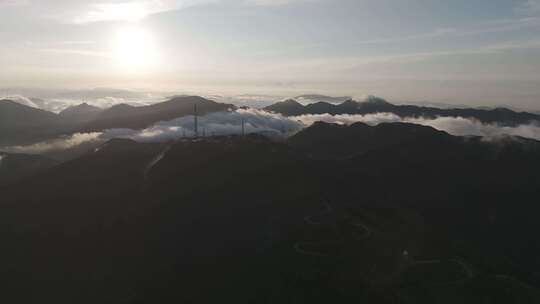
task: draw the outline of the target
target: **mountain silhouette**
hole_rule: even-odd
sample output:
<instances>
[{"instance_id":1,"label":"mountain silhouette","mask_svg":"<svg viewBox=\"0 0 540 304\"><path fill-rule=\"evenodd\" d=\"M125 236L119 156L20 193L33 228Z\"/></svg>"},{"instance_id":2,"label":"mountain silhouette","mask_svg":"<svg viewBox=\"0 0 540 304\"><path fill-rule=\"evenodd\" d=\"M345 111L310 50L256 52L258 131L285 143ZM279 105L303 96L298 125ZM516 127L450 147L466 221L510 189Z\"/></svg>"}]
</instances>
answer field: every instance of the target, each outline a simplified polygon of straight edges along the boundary
<instances>
[{"instance_id":1,"label":"mountain silhouette","mask_svg":"<svg viewBox=\"0 0 540 304\"><path fill-rule=\"evenodd\" d=\"M292 99L288 99L288 100L281 102L279 102L273 105L266 107L265 110L282 114L289 116L296 116L301 115L305 113L305 109L303 105L296 101Z\"/></svg>"},{"instance_id":2,"label":"mountain silhouette","mask_svg":"<svg viewBox=\"0 0 540 304\"><path fill-rule=\"evenodd\" d=\"M112 128L129 128L138 129L147 127L157 122L170 120L184 116L193 115L195 104L197 107L198 114L202 116L208 113L223 111L236 108L232 105L219 103L197 96L182 96L175 97L168 101L147 106L135 107L123 104L105 110L98 115L95 120L88 124L85 128L87 130L102 130Z\"/></svg>"},{"instance_id":3,"label":"mountain silhouette","mask_svg":"<svg viewBox=\"0 0 540 304\"><path fill-rule=\"evenodd\" d=\"M88 132L101 131L113 128L125 128L140 129L148 127L157 122L170 120L180 117L194 114L194 107L197 106L198 114L202 116L209 113L235 109L235 105L219 103L198 96L182 96L173 98L167 101L147 106L136 107L125 104L120 104L104 110L85 104L69 108L58 114L26 106L7 100L0 101L0 146L20 145L29 144L79 132Z\"/></svg>"},{"instance_id":4,"label":"mountain silhouette","mask_svg":"<svg viewBox=\"0 0 540 304\"><path fill-rule=\"evenodd\" d=\"M140 143L125 139L112 140L78 158L59 164L0 189L2 194L0 235L5 245L0 257L11 262L0 265L0 277L8 279L5 298L15 297L21 302L33 302L35 295L53 297L60 303L71 303L83 294L82 303L129 300L134 303L154 303L161 300L214 302L230 296L243 303L259 302L262 294L272 302L285 302L292 297L304 303L346 302L350 299L372 303L407 303L431 303L423 291L438 295L450 294L469 303L482 301L486 295L476 290L490 290L490 301L534 303L539 299L536 261L540 245L533 232L539 229L537 197L540 186L540 142L511 136L488 142L482 138L452 136L429 127L398 123L373 127L360 123L349 126L317 123L285 141L276 142L259 135L213 137L157 143Z\"/></svg>"},{"instance_id":5,"label":"mountain silhouette","mask_svg":"<svg viewBox=\"0 0 540 304\"><path fill-rule=\"evenodd\" d=\"M410 141L436 137L445 138L451 136L444 132L429 127L412 124L398 123L385 123L372 127L363 123L356 123L349 126L318 122L301 131L290 138L289 141L292 146L317 159L340 158L352 157L369 151L388 148L401 143Z\"/></svg>"},{"instance_id":6,"label":"mountain silhouette","mask_svg":"<svg viewBox=\"0 0 540 304\"><path fill-rule=\"evenodd\" d=\"M92 106L86 103L82 103L82 104L70 107L67 108L59 113L59 116L63 119L75 122L82 122L94 120L99 113L104 110L98 107Z\"/></svg>"},{"instance_id":7,"label":"mountain silhouette","mask_svg":"<svg viewBox=\"0 0 540 304\"><path fill-rule=\"evenodd\" d=\"M404 118L408 117L433 119L439 117L461 117L475 119L483 123L498 124L508 126L513 126L521 124L527 124L533 121L540 121L540 115L524 112L517 112L504 108L498 108L490 110L482 109L443 109L431 107L425 107L410 105L394 105L380 98L371 96L362 102L358 102L350 100L339 104L333 104L325 102L319 102L306 105L302 105L292 100L275 104L265 108L266 110L288 116L294 116L312 114L329 114L333 115L348 114L357 114L362 115L380 113L391 113Z\"/></svg>"},{"instance_id":8,"label":"mountain silhouette","mask_svg":"<svg viewBox=\"0 0 540 304\"><path fill-rule=\"evenodd\" d=\"M53 113L27 106L8 100L0 100L0 127L4 128L23 127L30 127L42 125L49 125L55 123L56 115Z\"/></svg>"},{"instance_id":9,"label":"mountain silhouette","mask_svg":"<svg viewBox=\"0 0 540 304\"><path fill-rule=\"evenodd\" d=\"M8 100L0 100L0 146L4 145L30 143L37 140L53 136L59 132L62 127L62 123L56 114L24 105Z\"/></svg>"}]
</instances>

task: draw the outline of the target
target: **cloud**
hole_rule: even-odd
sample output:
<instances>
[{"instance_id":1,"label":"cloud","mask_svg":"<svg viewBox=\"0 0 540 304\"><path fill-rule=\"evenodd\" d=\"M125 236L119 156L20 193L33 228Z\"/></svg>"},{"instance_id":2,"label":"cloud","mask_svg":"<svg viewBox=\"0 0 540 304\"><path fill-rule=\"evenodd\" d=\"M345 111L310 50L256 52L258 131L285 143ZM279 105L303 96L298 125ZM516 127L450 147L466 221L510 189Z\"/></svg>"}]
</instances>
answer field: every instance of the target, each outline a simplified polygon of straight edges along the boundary
<instances>
[{"instance_id":1,"label":"cloud","mask_svg":"<svg viewBox=\"0 0 540 304\"><path fill-rule=\"evenodd\" d=\"M429 126L456 136L481 136L487 139L497 138L503 136L517 136L540 140L540 125L534 123L512 127L501 126L497 124L486 124L474 119L459 117L439 117L434 119L422 118L403 118L391 113L376 113L378 114L356 115L332 115L328 114L314 115L303 115L290 118L301 122L305 125L310 125L317 121L322 121L330 123L345 124L351 124L357 122L362 122L373 126L382 123L392 123L399 122L410 123Z\"/></svg>"},{"instance_id":2,"label":"cloud","mask_svg":"<svg viewBox=\"0 0 540 304\"><path fill-rule=\"evenodd\" d=\"M490 139L497 138L503 136L517 136L539 140L540 140L540 125L532 123L525 125L520 125L513 127L502 126L495 124L484 124L477 120L470 119L459 117L440 117L435 119L412 119L414 118L405 119L405 122L415 123L432 127L439 130L445 131L453 135L462 136L470 136L468 135L481 136Z\"/></svg>"},{"instance_id":3,"label":"cloud","mask_svg":"<svg viewBox=\"0 0 540 304\"><path fill-rule=\"evenodd\" d=\"M462 37L479 35L503 32L508 32L530 28L537 28L540 24L540 20L535 17L527 17L525 18L503 19L481 23L471 27L463 28L440 28L430 31L421 33L402 36L397 36L367 40L363 40L352 42L349 45L391 44L394 43L399 43L411 41L435 39L453 37ZM536 13L540 13L540 1L533 1L530 0L531 4L527 4L522 10L529 12L536 11ZM533 5L532 2L537 2Z\"/></svg>"},{"instance_id":4,"label":"cloud","mask_svg":"<svg viewBox=\"0 0 540 304\"><path fill-rule=\"evenodd\" d=\"M192 7L216 3L226 5L266 6L280 6L304 2L312 2L317 0L121 0L107 1L91 0L87 1L77 0L56 0L46 4L45 1L29 0L0 0L0 6L19 7L26 8L32 6L33 10L37 10L46 16L62 20L64 22L76 24L86 24L100 22L121 21L134 22L142 20L149 16L160 13L184 9Z\"/></svg>"},{"instance_id":5,"label":"cloud","mask_svg":"<svg viewBox=\"0 0 540 304\"><path fill-rule=\"evenodd\" d=\"M23 105L35 108L39 108L39 107L35 102L28 98L24 96L17 94L9 94L11 95L6 95L0 96L0 100L7 99L5 100L10 100Z\"/></svg>"},{"instance_id":6,"label":"cloud","mask_svg":"<svg viewBox=\"0 0 540 304\"><path fill-rule=\"evenodd\" d=\"M503 42L481 46L458 48L444 50L389 54L379 55L357 56L333 58L321 58L292 62L281 63L281 68L289 67L289 70L304 72L320 69L327 71L343 73L352 71L356 74L360 67L371 65L375 66L385 64L399 64L420 62L439 57L443 57L467 55L475 55L498 54L510 51L526 49L536 49L540 48L540 39L536 38Z\"/></svg>"},{"instance_id":7,"label":"cloud","mask_svg":"<svg viewBox=\"0 0 540 304\"><path fill-rule=\"evenodd\" d=\"M353 99L352 97L348 96L338 96L340 97L329 96L317 94L306 94L304 95L298 96L291 98L302 104L308 104L320 102L324 102L338 104ZM359 99L363 99L367 98L364 96Z\"/></svg>"},{"instance_id":8,"label":"cloud","mask_svg":"<svg viewBox=\"0 0 540 304\"><path fill-rule=\"evenodd\" d=\"M476 120L460 117L441 117L433 119L423 118L403 118L391 113L382 113L362 115L336 115L324 114L289 117L254 109L241 109L234 111L212 113L199 118L199 135L215 136L242 134L242 122L246 133L261 133L276 138L288 137L318 121L348 125L358 122L362 122L373 126L383 123L390 123L403 122L429 126L456 136L481 136L488 140L493 140L507 136L516 136L540 140L540 125L535 124L521 125L513 127L506 127L495 124L484 124ZM148 128L142 130L122 129L113 129L92 133L77 133L70 136L26 146L17 146L4 148L5 152L34 154L40 154L73 148L86 143L101 143L114 138L121 138L130 139L140 142L163 142L176 140L186 137L194 137L194 116L185 116L170 121L160 122Z\"/></svg>"},{"instance_id":9,"label":"cloud","mask_svg":"<svg viewBox=\"0 0 540 304\"><path fill-rule=\"evenodd\" d=\"M240 110L228 112L219 112L206 115L199 118L199 135L203 135L203 131L207 136L216 135L233 135L242 133L242 122L244 122L245 133L263 133L277 137L283 137L294 133L302 129L304 125L297 121L286 118L281 115L254 109L240 109ZM106 139L119 138L127 138L142 142L154 142L174 140L184 137L191 137L195 135L194 126L194 116L186 116L169 121L158 123L151 127L140 131L125 129L115 129L105 131L101 137Z\"/></svg>"},{"instance_id":10,"label":"cloud","mask_svg":"<svg viewBox=\"0 0 540 304\"><path fill-rule=\"evenodd\" d=\"M194 116L186 116L165 122L160 122L144 130L120 129L112 129L101 132L87 133L77 133L69 136L47 141L25 146L15 146L3 148L7 152L29 154L39 154L53 152L72 148L89 143L99 143L116 138L123 138L130 139L140 142L161 142L181 139L182 137L194 137ZM227 135L242 134L242 122L246 133L262 133L274 137L285 137L294 133L305 127L302 123L286 118L281 115L254 109L241 109L236 111L214 113L199 117L199 136L204 133L208 136L214 135L218 136Z\"/></svg>"},{"instance_id":11,"label":"cloud","mask_svg":"<svg viewBox=\"0 0 540 304\"><path fill-rule=\"evenodd\" d=\"M84 143L93 142L98 142L102 140L101 137L102 133L98 132L92 133L76 133L70 136L25 146L15 146L9 147L2 149L8 152L12 153L35 154L39 154L69 149L80 145Z\"/></svg>"},{"instance_id":12,"label":"cloud","mask_svg":"<svg viewBox=\"0 0 540 304\"><path fill-rule=\"evenodd\" d=\"M316 122L320 121L328 123L345 124L347 125L359 122L365 123L369 125L377 125L383 123L402 122L402 119L398 116L392 113L375 113L377 114L355 115L346 114L340 115L323 114L309 115L303 115L290 118L298 121L303 124L308 126Z\"/></svg>"},{"instance_id":13,"label":"cloud","mask_svg":"<svg viewBox=\"0 0 540 304\"><path fill-rule=\"evenodd\" d=\"M74 23L81 24L104 21L138 21L152 14L178 9L182 6L183 2L179 1L131 1L123 2L101 3L91 3L88 8L88 11L75 17Z\"/></svg>"},{"instance_id":14,"label":"cloud","mask_svg":"<svg viewBox=\"0 0 540 304\"><path fill-rule=\"evenodd\" d=\"M71 49L46 48L44 49L39 49L40 52L49 53L53 53L63 55L72 55L88 57L108 58L112 58L112 54L105 52L99 52L87 50Z\"/></svg>"},{"instance_id":15,"label":"cloud","mask_svg":"<svg viewBox=\"0 0 540 304\"><path fill-rule=\"evenodd\" d=\"M228 4L234 2L247 5L264 6L280 6L294 3L312 1L314 0L237 0L233 1L217 0L134 0L130 1L111 1L107 2L99 1L86 1L75 7L70 22L77 24L85 24L98 22L117 21L125 21L132 22L139 21L151 15L171 11L183 9L196 6L218 3Z\"/></svg>"},{"instance_id":16,"label":"cloud","mask_svg":"<svg viewBox=\"0 0 540 304\"><path fill-rule=\"evenodd\" d=\"M115 0L111 1L89 0L61 0L49 1L27 0L0 0L0 7L4 6L9 7L19 7L22 9L30 9L40 13L42 16L55 18L64 22L78 24L85 24L97 22L116 21L127 21L132 22L141 20L151 15L172 10L176 10L198 5L221 1L222 0Z\"/></svg>"},{"instance_id":17,"label":"cloud","mask_svg":"<svg viewBox=\"0 0 540 304\"><path fill-rule=\"evenodd\" d=\"M358 45L369 44L382 44L400 42L418 40L436 38L442 37L458 33L458 30L453 28L440 28L432 31L419 34L404 36L387 38L383 38L368 40L363 40L353 43Z\"/></svg>"}]
</instances>

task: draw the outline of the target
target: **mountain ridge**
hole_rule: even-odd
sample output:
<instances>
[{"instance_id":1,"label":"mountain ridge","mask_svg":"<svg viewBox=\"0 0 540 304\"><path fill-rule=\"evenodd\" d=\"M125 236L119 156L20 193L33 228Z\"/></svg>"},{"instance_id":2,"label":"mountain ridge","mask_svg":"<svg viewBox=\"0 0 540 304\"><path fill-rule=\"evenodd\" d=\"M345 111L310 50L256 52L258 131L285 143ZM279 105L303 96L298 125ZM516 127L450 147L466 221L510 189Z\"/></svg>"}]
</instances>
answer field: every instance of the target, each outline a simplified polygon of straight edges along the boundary
<instances>
[{"instance_id":1,"label":"mountain ridge","mask_svg":"<svg viewBox=\"0 0 540 304\"><path fill-rule=\"evenodd\" d=\"M116 105L107 109L102 109L85 104L79 105L68 109L58 114L39 109L37 109L7 100L0 101L0 146L19 145L29 144L79 132L90 132L101 131L112 128L121 128L142 129L160 121L165 121L184 116L193 115L195 105L197 105L199 116L214 112L224 111L237 108L231 104L218 103L211 100L196 96L181 96L162 102L146 106L137 107L124 104Z\"/></svg>"},{"instance_id":2,"label":"mountain ridge","mask_svg":"<svg viewBox=\"0 0 540 304\"><path fill-rule=\"evenodd\" d=\"M0 256L11 262L0 265L0 278L11 278L7 294L26 299L35 293L19 293L21 289L54 295L60 303L71 303L90 287L93 291L83 303L101 303L108 299L125 299L125 291L133 293L133 303L155 303L157 299L212 303L232 294L242 303L250 303L271 285L277 303L305 294L306 286L329 292L320 302L318 293L311 303L347 302L359 291L369 294L369 303L388 303L386 295L412 294L433 284L433 279L414 276L419 266L440 278L448 290L474 303L482 301L468 290L473 286L495 290L501 283L487 280L495 274L503 274L536 289L540 284L535 278L540 241L530 235L540 227L536 200L540 182L540 143L533 141L486 142L479 139L452 136L429 127L400 123L371 126L359 122L349 126L319 122L284 142L275 142L256 136L213 137L164 143L140 143L130 140L111 140L97 150L39 173L1 190L7 202L2 205L0 234L5 244ZM473 270L468 276L460 263L448 262L456 259ZM512 296L522 294L522 289L504 289ZM32 277L16 275L39 268ZM375 274L371 270L375 262L379 267ZM433 259L442 262L421 263ZM177 286L185 288L180 294Z\"/></svg>"},{"instance_id":3,"label":"mountain ridge","mask_svg":"<svg viewBox=\"0 0 540 304\"><path fill-rule=\"evenodd\" d=\"M391 113L404 118L410 117L417 118L428 118L433 119L439 117L459 117L475 119L483 123L496 124L507 126L514 126L522 124L527 124L533 121L540 122L540 115L527 112L518 112L505 108L499 108L488 110L468 108L463 108L443 109L439 108L410 105L394 105L381 98L375 97L371 97L362 102L358 102L350 100L337 105L321 101L313 104L303 105L297 102L293 104L292 100L285 102L276 103L265 108L265 110L281 114L285 116L294 116L316 114L327 114L336 115L347 114L354 115L356 114L361 115L381 113Z\"/></svg>"}]
</instances>

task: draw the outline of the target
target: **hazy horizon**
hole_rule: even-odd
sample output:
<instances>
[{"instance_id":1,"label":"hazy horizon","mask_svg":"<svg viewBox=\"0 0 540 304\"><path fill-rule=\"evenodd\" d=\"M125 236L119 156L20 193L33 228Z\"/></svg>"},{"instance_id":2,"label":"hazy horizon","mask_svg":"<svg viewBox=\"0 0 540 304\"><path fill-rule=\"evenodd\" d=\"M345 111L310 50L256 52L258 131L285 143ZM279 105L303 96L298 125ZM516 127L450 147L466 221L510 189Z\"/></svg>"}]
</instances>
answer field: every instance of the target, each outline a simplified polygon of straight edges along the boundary
<instances>
[{"instance_id":1,"label":"hazy horizon","mask_svg":"<svg viewBox=\"0 0 540 304\"><path fill-rule=\"evenodd\" d=\"M23 89L46 88L52 91L85 90L97 87L122 88L144 92L231 96L254 95L272 97L292 97L304 94L359 97L370 95L380 96L395 103L416 102L441 103L459 106L506 106L517 109L540 111L540 89L540 0L501 1L426 1L416 0L404 2L391 1L311 0L192 0L68 1L0 0L0 11L2 48L0 54L0 90L13 94L22 94Z\"/></svg>"}]
</instances>

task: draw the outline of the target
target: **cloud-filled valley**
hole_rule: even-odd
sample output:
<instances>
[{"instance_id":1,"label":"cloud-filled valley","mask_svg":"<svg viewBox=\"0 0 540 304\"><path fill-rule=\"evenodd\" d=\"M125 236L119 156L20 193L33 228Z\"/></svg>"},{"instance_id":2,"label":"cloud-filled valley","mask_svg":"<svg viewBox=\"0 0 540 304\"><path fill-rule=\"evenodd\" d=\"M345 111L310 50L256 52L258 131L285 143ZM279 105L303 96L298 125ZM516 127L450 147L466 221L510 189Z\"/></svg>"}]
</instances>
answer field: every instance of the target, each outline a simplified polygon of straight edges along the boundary
<instances>
[{"instance_id":1,"label":"cloud-filled valley","mask_svg":"<svg viewBox=\"0 0 540 304\"><path fill-rule=\"evenodd\" d=\"M348 125L359 122L373 126L383 123L410 123L429 126L456 136L482 136L489 140L495 139L503 136L516 136L540 140L540 125L533 123L511 127L494 124L485 124L473 119L458 117L439 117L434 119L424 118L403 118L391 113L381 113L362 115L335 115L325 114L288 117L266 111L254 109L239 109L234 111L218 112L199 117L199 136L212 136L237 135L242 133L242 123L246 133L260 133L275 138L284 138L292 135L318 121ZM108 140L116 138L131 139L140 142L165 142L194 136L194 116L185 116L169 121L159 122L143 130L123 129L108 129L101 132L83 133L78 133L48 141L22 146L4 147L0 150L15 153L39 154L74 148L83 144L94 144L98 145Z\"/></svg>"},{"instance_id":2,"label":"cloud-filled valley","mask_svg":"<svg viewBox=\"0 0 540 304\"><path fill-rule=\"evenodd\" d=\"M245 133L262 133L275 136L286 136L294 133L303 128L304 126L301 122L286 118L280 115L253 109L240 109L235 111L212 113L199 118L199 135L215 136L242 134L242 123L244 123ZM140 131L127 129L115 129L104 131L101 137L106 139L119 138L127 138L142 142L151 142L175 140L184 137L192 137L195 135L194 130L194 116L186 116L165 122L160 122L151 127Z\"/></svg>"},{"instance_id":3,"label":"cloud-filled valley","mask_svg":"<svg viewBox=\"0 0 540 304\"><path fill-rule=\"evenodd\" d=\"M452 135L459 136L480 136L488 138L494 138L502 136L517 136L540 140L540 126L536 123L525 124L512 127L495 124L485 124L473 119L460 117L439 117L434 119L426 118L403 118L391 113L376 113L378 114L356 115L332 115L328 114L312 115L304 115L291 118L301 122L305 125L310 125L318 121L322 121L330 123L349 124L360 122L370 125L377 125L381 123L394 123L398 122L418 124L432 127L438 130L444 131Z\"/></svg>"},{"instance_id":4,"label":"cloud-filled valley","mask_svg":"<svg viewBox=\"0 0 540 304\"><path fill-rule=\"evenodd\" d=\"M48 141L22 146L16 146L0 148L6 152L36 154L45 153L68 149L87 143L101 143L111 139L118 138L130 139L140 142L162 142L180 139L184 137L194 137L194 116L185 116L169 121L156 123L152 126L143 130L121 129L108 129L101 132L79 133ZM214 136L242 134L242 123L246 133L261 133L271 137L285 137L298 131L305 127L302 122L286 118L281 115L254 109L241 109L234 111L212 113L198 118L199 122L199 135Z\"/></svg>"}]
</instances>

